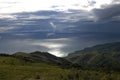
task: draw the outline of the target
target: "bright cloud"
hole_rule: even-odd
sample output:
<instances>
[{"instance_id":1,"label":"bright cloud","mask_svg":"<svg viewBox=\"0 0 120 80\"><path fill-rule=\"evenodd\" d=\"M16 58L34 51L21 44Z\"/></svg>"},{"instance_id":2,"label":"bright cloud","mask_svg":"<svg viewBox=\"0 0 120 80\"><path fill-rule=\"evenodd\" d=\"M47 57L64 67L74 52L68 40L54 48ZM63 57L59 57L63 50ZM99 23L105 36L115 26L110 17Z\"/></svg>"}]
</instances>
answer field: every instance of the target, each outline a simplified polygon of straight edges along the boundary
<instances>
[{"instance_id":1,"label":"bright cloud","mask_svg":"<svg viewBox=\"0 0 120 80\"><path fill-rule=\"evenodd\" d=\"M86 9L84 10L91 9L97 7L97 8L101 6L103 4L108 4L112 1L110 0L94 0L95 4L93 8L93 5L91 8L91 4L93 4L93 0L0 0L0 13L7 13L22 12L31 11L46 10L50 10L54 9L53 10L55 9L60 10L75 9ZM55 7L53 9L53 6L57 6ZM88 7L85 7L86 6Z\"/></svg>"}]
</instances>

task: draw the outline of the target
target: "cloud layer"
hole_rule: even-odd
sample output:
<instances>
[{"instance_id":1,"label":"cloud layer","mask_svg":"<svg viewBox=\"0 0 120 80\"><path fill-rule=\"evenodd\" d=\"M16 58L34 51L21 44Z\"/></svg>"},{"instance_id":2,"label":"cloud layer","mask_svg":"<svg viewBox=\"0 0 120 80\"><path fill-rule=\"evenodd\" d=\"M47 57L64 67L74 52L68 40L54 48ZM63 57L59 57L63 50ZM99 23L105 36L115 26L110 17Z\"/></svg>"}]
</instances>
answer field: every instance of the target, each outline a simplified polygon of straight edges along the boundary
<instances>
[{"instance_id":1,"label":"cloud layer","mask_svg":"<svg viewBox=\"0 0 120 80\"><path fill-rule=\"evenodd\" d=\"M109 20L117 18L117 20L120 16L120 7L119 9L120 5L120 4L112 4L108 5L104 5L102 8L98 9L93 9L93 13L94 12L96 17L97 17L98 20Z\"/></svg>"}]
</instances>

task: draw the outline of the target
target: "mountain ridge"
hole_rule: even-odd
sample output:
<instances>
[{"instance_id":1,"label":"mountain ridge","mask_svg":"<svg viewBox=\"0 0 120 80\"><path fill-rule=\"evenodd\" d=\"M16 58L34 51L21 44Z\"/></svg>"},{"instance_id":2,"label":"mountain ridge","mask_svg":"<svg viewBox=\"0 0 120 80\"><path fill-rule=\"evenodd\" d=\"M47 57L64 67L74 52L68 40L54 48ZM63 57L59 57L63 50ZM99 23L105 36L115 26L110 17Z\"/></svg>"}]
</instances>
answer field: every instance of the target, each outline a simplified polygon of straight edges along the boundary
<instances>
[{"instance_id":1,"label":"mountain ridge","mask_svg":"<svg viewBox=\"0 0 120 80\"><path fill-rule=\"evenodd\" d=\"M86 48L82 50L78 51L76 51L70 54L66 57L57 57L47 52L43 52L37 51L29 53L22 52L18 52L11 55L7 54L0 54L0 57L5 57L5 56L9 58L9 57L13 57L19 59L23 61L24 60L25 62L36 63L45 63L55 65L59 65L70 67L84 68L91 69L101 69L116 70L120 70L120 42L115 42L111 43L108 43L104 44L96 45L92 47Z\"/></svg>"},{"instance_id":2,"label":"mountain ridge","mask_svg":"<svg viewBox=\"0 0 120 80\"><path fill-rule=\"evenodd\" d=\"M64 64L65 65L70 64L70 62L63 58L57 57L47 52L46 52L34 51L36 52L26 53L22 52L18 52L12 55L15 57L26 60L26 61L35 62L39 63L40 62L51 64L53 64L57 65L55 64L60 65Z\"/></svg>"},{"instance_id":3,"label":"mountain ridge","mask_svg":"<svg viewBox=\"0 0 120 80\"><path fill-rule=\"evenodd\" d=\"M113 69L120 70L120 66L119 68L120 64L120 42L112 42L114 43L109 43L97 45L92 47L86 48L82 50L74 52L70 54L65 58L73 63L76 63L81 65L85 67L93 68L94 69L98 68L111 69L111 70Z\"/></svg>"}]
</instances>

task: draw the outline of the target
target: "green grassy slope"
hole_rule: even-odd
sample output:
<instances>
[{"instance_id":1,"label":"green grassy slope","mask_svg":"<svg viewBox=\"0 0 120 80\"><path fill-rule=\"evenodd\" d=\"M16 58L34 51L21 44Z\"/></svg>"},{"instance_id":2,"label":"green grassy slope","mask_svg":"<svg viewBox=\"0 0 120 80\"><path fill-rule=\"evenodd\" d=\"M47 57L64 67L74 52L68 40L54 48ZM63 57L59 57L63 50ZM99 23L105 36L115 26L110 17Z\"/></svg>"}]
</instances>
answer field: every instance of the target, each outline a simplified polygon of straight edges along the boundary
<instances>
[{"instance_id":1,"label":"green grassy slope","mask_svg":"<svg viewBox=\"0 0 120 80\"><path fill-rule=\"evenodd\" d=\"M17 58L9 56L0 56L0 80L120 80L120 74L117 72L107 73L103 71L99 71L85 70L78 70L73 68L67 69L63 69L58 66L55 66L44 63L35 63L27 62L24 60Z\"/></svg>"},{"instance_id":2,"label":"green grassy slope","mask_svg":"<svg viewBox=\"0 0 120 80\"><path fill-rule=\"evenodd\" d=\"M99 68L111 70L115 70L119 71L118 70L120 71L120 43L118 42L116 43L110 43L101 45L97 45L89 48L86 48L80 51L77 51L73 53L68 55L66 58L67 59L72 62L75 63L79 64L83 66L87 66L86 67L95 69Z\"/></svg>"}]
</instances>

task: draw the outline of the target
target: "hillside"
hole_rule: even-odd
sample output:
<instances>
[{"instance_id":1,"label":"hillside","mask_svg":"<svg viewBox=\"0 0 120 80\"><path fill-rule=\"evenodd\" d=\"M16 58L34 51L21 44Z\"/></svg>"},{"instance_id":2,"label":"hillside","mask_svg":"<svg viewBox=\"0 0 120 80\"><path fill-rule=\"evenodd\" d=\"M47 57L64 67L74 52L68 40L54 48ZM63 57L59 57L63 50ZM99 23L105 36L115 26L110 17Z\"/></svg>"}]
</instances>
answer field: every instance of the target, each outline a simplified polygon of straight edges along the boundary
<instances>
[{"instance_id":1,"label":"hillside","mask_svg":"<svg viewBox=\"0 0 120 80\"><path fill-rule=\"evenodd\" d=\"M82 65L83 67L87 67L95 69L97 68L101 68L111 70L109 69L114 70L112 69L116 70L120 70L120 42L116 42L114 43L110 43L98 45L92 47L86 48L82 50L74 52L70 54L66 57L66 59L74 63L76 63Z\"/></svg>"},{"instance_id":2,"label":"hillside","mask_svg":"<svg viewBox=\"0 0 120 80\"><path fill-rule=\"evenodd\" d=\"M12 56L16 57L20 59L24 59L23 60L35 63L41 63L39 62L46 63L56 65L67 65L71 63L65 59L58 57L55 56L47 52L43 52L37 51L35 52L30 53L18 52L16 53L12 55Z\"/></svg>"},{"instance_id":3,"label":"hillside","mask_svg":"<svg viewBox=\"0 0 120 80\"><path fill-rule=\"evenodd\" d=\"M18 52L14 54L10 55L6 54L0 54L0 80L120 80L120 74L119 70L120 64L120 52L119 48L120 43L111 43L109 44L99 45L84 49L84 50L73 52L75 53L70 54L65 58L67 59L57 57L46 52L42 52L38 51L30 53ZM101 70L97 70L100 68L101 68ZM76 64L73 64L74 63Z\"/></svg>"},{"instance_id":4,"label":"hillside","mask_svg":"<svg viewBox=\"0 0 120 80\"><path fill-rule=\"evenodd\" d=\"M26 60L11 56L12 55L0 55L0 80L120 80L120 76L119 72L105 73L107 72L101 71L87 70L83 70L79 69L79 70L75 68L68 68L70 69L64 68L64 69L59 66L55 65L48 64L44 62L45 63L41 62L37 63L38 62L31 62ZM23 56L27 56L26 54ZM24 54L23 52L22 55ZM21 53L20 54L21 56Z\"/></svg>"}]
</instances>

